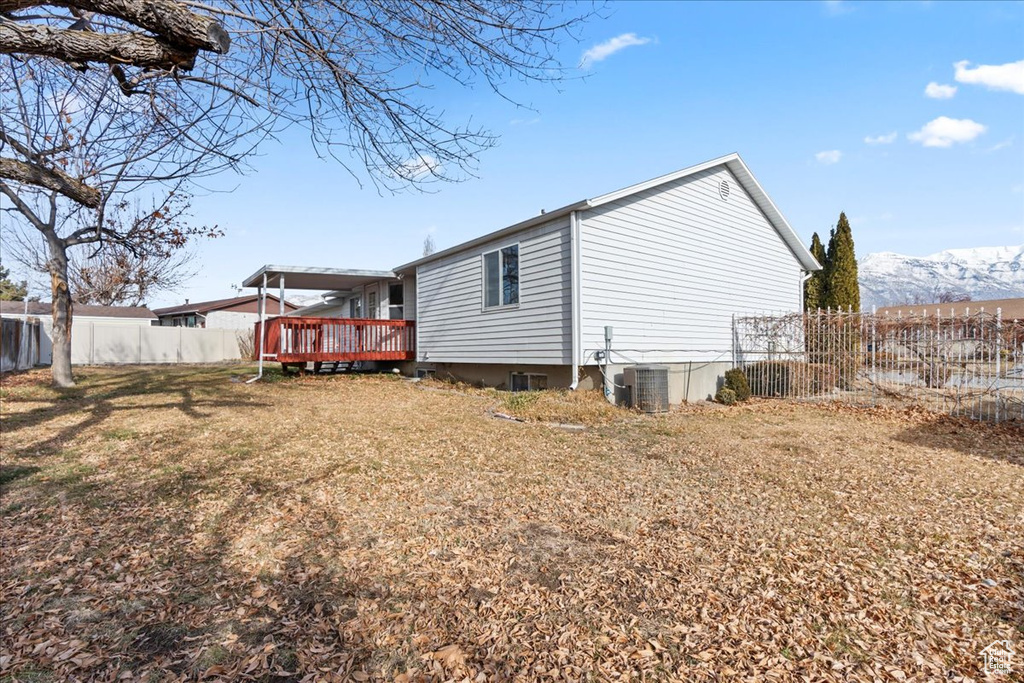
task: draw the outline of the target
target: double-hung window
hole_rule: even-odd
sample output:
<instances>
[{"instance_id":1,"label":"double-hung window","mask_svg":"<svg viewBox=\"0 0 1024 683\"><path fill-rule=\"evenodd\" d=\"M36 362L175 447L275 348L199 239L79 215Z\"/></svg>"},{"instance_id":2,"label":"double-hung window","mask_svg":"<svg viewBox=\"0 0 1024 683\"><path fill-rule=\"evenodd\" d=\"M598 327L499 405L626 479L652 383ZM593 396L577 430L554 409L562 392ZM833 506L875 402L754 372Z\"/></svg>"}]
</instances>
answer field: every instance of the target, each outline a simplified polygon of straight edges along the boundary
<instances>
[{"instance_id":1,"label":"double-hung window","mask_svg":"<svg viewBox=\"0 0 1024 683\"><path fill-rule=\"evenodd\" d=\"M483 254L484 308L494 308L504 306L519 305L519 245L515 244Z\"/></svg>"},{"instance_id":2,"label":"double-hung window","mask_svg":"<svg viewBox=\"0 0 1024 683\"><path fill-rule=\"evenodd\" d=\"M404 284L400 282L389 285L388 296L389 319L396 320L404 319Z\"/></svg>"}]
</instances>

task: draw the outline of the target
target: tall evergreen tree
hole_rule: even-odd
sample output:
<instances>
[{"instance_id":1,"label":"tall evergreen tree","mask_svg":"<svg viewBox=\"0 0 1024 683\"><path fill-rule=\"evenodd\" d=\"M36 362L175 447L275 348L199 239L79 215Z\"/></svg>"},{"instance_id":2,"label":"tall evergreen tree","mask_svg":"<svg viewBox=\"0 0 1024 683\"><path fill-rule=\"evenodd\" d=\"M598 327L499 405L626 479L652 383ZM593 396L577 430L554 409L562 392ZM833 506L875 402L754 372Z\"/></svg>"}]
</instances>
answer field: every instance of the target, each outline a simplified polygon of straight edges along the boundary
<instances>
[{"instance_id":1,"label":"tall evergreen tree","mask_svg":"<svg viewBox=\"0 0 1024 683\"><path fill-rule=\"evenodd\" d=\"M23 301L27 295L27 283L23 281L19 283L8 278L11 272L0 264L0 300L13 301Z\"/></svg>"},{"instance_id":2,"label":"tall evergreen tree","mask_svg":"<svg viewBox=\"0 0 1024 683\"><path fill-rule=\"evenodd\" d=\"M857 263L851 228L845 213L841 213L836 228L832 231L826 253L826 266L824 276L824 307L846 310L851 307L853 311L860 311L860 298Z\"/></svg>"},{"instance_id":3,"label":"tall evergreen tree","mask_svg":"<svg viewBox=\"0 0 1024 683\"><path fill-rule=\"evenodd\" d=\"M804 285L804 306L806 311L814 311L823 306L825 293L824 268L826 264L826 255L824 247L816 231L812 236L810 252L824 269L813 272Z\"/></svg>"}]
</instances>

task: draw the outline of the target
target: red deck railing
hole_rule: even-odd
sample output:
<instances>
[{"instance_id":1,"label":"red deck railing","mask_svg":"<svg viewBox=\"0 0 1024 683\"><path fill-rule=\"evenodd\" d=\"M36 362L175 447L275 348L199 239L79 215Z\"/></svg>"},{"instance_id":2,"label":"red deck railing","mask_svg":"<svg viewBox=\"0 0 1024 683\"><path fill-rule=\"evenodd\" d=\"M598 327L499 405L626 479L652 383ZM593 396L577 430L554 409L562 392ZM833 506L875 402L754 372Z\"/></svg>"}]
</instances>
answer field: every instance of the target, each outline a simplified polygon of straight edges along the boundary
<instances>
[{"instance_id":1,"label":"red deck railing","mask_svg":"<svg viewBox=\"0 0 1024 683\"><path fill-rule=\"evenodd\" d=\"M415 322L410 320L395 320L295 317L284 316L267 320L264 347L264 360L275 360L283 363L337 361L386 361L413 360L415 356ZM255 323L255 354L258 360L261 323Z\"/></svg>"}]
</instances>

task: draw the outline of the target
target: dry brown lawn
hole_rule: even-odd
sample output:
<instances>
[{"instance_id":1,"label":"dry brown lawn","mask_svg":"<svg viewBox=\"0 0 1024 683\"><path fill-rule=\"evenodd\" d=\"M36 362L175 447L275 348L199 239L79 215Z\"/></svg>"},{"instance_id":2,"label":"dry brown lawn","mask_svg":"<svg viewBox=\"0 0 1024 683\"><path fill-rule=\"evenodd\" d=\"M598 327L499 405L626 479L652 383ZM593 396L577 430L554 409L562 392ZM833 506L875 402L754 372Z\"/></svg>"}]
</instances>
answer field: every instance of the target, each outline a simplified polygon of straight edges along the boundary
<instances>
[{"instance_id":1,"label":"dry brown lawn","mask_svg":"<svg viewBox=\"0 0 1024 683\"><path fill-rule=\"evenodd\" d=\"M877 681L982 680L980 650L997 639L1014 642L1024 671L1024 443L1020 432L905 413L864 412L763 402L736 408L692 407L654 418L604 408L598 398L551 393L535 399L372 376L291 379L244 385L238 368L82 369L78 388L61 392L48 388L44 372L8 377L2 388L0 680L610 680ZM579 431L548 425L583 420L591 426ZM497 418L495 413L519 414L526 422Z\"/></svg>"}]
</instances>

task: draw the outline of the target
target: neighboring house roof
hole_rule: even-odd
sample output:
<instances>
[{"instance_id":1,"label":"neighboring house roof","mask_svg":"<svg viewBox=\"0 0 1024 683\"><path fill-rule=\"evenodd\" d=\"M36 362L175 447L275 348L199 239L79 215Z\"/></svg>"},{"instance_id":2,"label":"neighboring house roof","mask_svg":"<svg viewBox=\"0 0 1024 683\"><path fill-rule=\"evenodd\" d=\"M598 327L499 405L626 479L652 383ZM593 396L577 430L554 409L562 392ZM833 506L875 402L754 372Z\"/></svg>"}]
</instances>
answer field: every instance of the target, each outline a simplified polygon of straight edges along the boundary
<instances>
[{"instance_id":1,"label":"neighboring house roof","mask_svg":"<svg viewBox=\"0 0 1024 683\"><path fill-rule=\"evenodd\" d=\"M395 268L395 272L408 272L421 265L487 242L581 210L590 209L690 176L720 165L726 166L785 242L804 270L812 271L821 270L820 266L736 152L729 155L715 159L590 199L584 199L480 237L411 262Z\"/></svg>"},{"instance_id":2,"label":"neighboring house roof","mask_svg":"<svg viewBox=\"0 0 1024 683\"><path fill-rule=\"evenodd\" d=\"M73 306L73 317L105 317L143 319L156 319L156 315L145 306L106 306L77 304ZM0 314L15 315L25 314L26 303L19 301L0 301ZM48 302L28 302L28 314L32 316L49 316L52 312L52 304Z\"/></svg>"},{"instance_id":3,"label":"neighboring house roof","mask_svg":"<svg viewBox=\"0 0 1024 683\"><path fill-rule=\"evenodd\" d=\"M258 294L209 301L188 303L176 306L157 309L153 311L158 317L165 317L175 315L187 315L196 314L205 315L214 311L234 308L258 302ZM285 301L286 309L295 310L297 306ZM267 300L278 302L278 298L267 294Z\"/></svg>"},{"instance_id":4,"label":"neighboring house roof","mask_svg":"<svg viewBox=\"0 0 1024 683\"><path fill-rule=\"evenodd\" d=\"M938 312L942 316L950 315L957 316L979 313L983 308L986 313L995 314L999 309L1003 320L1024 320L1024 298L1009 298L1006 299L913 305L889 306L876 309L877 314L886 315L921 316L934 315Z\"/></svg>"}]
</instances>

